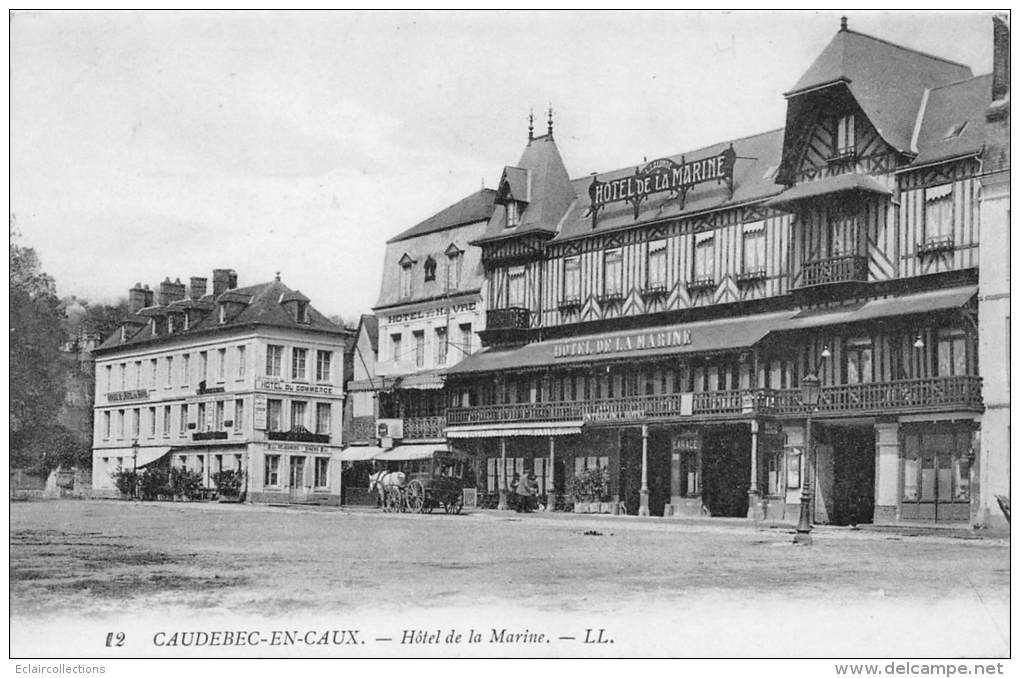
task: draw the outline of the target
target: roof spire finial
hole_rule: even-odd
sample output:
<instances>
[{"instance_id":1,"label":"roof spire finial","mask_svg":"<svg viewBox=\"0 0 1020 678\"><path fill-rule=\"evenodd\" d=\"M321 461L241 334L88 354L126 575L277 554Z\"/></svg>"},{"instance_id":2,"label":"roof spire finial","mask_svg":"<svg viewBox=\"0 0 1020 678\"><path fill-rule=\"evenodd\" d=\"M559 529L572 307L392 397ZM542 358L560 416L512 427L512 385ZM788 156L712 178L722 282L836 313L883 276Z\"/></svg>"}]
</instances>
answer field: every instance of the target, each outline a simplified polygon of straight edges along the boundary
<instances>
[{"instance_id":1,"label":"roof spire finial","mask_svg":"<svg viewBox=\"0 0 1020 678\"><path fill-rule=\"evenodd\" d=\"M548 120L547 135L549 140L552 141L553 139L553 109L550 101L548 109Z\"/></svg>"},{"instance_id":2,"label":"roof spire finial","mask_svg":"<svg viewBox=\"0 0 1020 678\"><path fill-rule=\"evenodd\" d=\"M528 130L528 138L529 144L534 138L534 113L532 108L529 112L528 121L529 121Z\"/></svg>"},{"instance_id":3,"label":"roof spire finial","mask_svg":"<svg viewBox=\"0 0 1020 678\"><path fill-rule=\"evenodd\" d=\"M279 271L277 271L275 275L275 281L279 282L281 279L281 272Z\"/></svg>"},{"instance_id":4,"label":"roof spire finial","mask_svg":"<svg viewBox=\"0 0 1020 678\"><path fill-rule=\"evenodd\" d=\"M847 31L848 29L848 20L847 16L842 16L841 18L841 22L840 31Z\"/></svg>"}]
</instances>

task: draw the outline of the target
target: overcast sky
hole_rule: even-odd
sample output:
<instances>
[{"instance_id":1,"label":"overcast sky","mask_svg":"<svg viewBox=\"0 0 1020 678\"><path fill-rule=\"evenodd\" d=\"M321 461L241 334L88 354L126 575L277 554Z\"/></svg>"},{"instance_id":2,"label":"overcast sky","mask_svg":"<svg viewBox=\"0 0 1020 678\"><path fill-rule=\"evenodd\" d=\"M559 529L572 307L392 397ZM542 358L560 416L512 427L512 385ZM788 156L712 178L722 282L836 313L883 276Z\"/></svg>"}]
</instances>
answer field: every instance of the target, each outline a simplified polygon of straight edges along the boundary
<instances>
[{"instance_id":1,"label":"overcast sky","mask_svg":"<svg viewBox=\"0 0 1020 678\"><path fill-rule=\"evenodd\" d=\"M552 101L557 142L572 177L601 172L783 126L786 92L838 31L840 12L736 13L487 12L483 13L61 13L17 13L11 22L12 206L24 243L35 247L62 294L110 302L138 281L154 286L165 277L211 276L213 267L235 268L243 285L267 281L279 270L285 283L305 293L322 312L353 318L376 303L385 240L482 186L494 187L504 165L517 163L525 142L529 107L539 116ZM849 15L849 28L967 64L977 75L991 71L991 14L855 12Z\"/></svg>"}]
</instances>

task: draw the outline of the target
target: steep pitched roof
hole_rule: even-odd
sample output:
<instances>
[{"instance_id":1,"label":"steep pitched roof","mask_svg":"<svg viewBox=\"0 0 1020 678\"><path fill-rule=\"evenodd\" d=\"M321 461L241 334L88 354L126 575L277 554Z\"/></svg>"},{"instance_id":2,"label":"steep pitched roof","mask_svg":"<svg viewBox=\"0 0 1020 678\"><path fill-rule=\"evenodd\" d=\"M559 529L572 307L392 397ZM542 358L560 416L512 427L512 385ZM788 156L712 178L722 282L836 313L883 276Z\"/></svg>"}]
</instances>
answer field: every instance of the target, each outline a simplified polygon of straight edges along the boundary
<instances>
[{"instance_id":1,"label":"steep pitched roof","mask_svg":"<svg viewBox=\"0 0 1020 678\"><path fill-rule=\"evenodd\" d=\"M369 314L362 314L360 318L356 334L363 332L368 336L371 347L374 352L378 353L378 319L375 315Z\"/></svg>"},{"instance_id":2,"label":"steep pitched roof","mask_svg":"<svg viewBox=\"0 0 1020 678\"><path fill-rule=\"evenodd\" d=\"M309 305L307 312L309 323L299 323L281 306L280 300L294 292L279 280L267 283L229 290L220 295L219 299L241 300L248 299L247 305L237 314L220 325L217 314L211 313L186 330L176 331L172 334L153 335L151 323L146 324L133 334L129 331L125 340L121 342L121 332L115 332L97 350L104 350L157 341L173 340L190 335L231 330L241 326L260 325L291 329L309 330L349 336L351 332L333 323Z\"/></svg>"},{"instance_id":3,"label":"steep pitched roof","mask_svg":"<svg viewBox=\"0 0 1020 678\"><path fill-rule=\"evenodd\" d=\"M981 152L985 142L985 112L991 102L992 74L985 74L958 83L931 90L923 111L917 139L918 154L911 164L916 166Z\"/></svg>"},{"instance_id":4,"label":"steep pitched roof","mask_svg":"<svg viewBox=\"0 0 1020 678\"><path fill-rule=\"evenodd\" d=\"M594 231L588 213L590 202L588 189L592 177L576 178L573 183L577 198L554 241L563 241L599 233L629 228L638 224L681 216L769 197L778 194L783 187L775 183L774 174L779 163L783 140L783 129L731 141L738 158L734 170L734 193L732 198L725 183L710 182L696 185L688 194L683 208L668 192L654 193L641 204L639 216L635 221L632 205L622 202L609 204L599 214ZM717 155L728 147L731 142L724 142L670 157L678 164L682 159L690 162ZM632 174L635 168L629 167L598 175L599 181L609 181Z\"/></svg>"},{"instance_id":5,"label":"steep pitched roof","mask_svg":"<svg viewBox=\"0 0 1020 678\"><path fill-rule=\"evenodd\" d=\"M554 141L550 134L530 140L520 159L514 169L520 168L527 171L530 188L530 199L522 214L518 225L507 228L505 211L500 209L493 212L484 235L477 243L534 232L556 233L560 221L577 198L577 194Z\"/></svg>"},{"instance_id":6,"label":"steep pitched roof","mask_svg":"<svg viewBox=\"0 0 1020 678\"><path fill-rule=\"evenodd\" d=\"M972 74L969 67L844 28L839 32L786 95L790 98L805 94L816 88L841 82L845 83L861 108L884 140L897 151L908 152L918 109L925 90L970 78Z\"/></svg>"},{"instance_id":7,"label":"steep pitched roof","mask_svg":"<svg viewBox=\"0 0 1020 678\"><path fill-rule=\"evenodd\" d=\"M445 230L466 224L489 219L494 210L495 190L483 188L442 210L427 219L386 241L390 243L408 239L429 233Z\"/></svg>"}]
</instances>

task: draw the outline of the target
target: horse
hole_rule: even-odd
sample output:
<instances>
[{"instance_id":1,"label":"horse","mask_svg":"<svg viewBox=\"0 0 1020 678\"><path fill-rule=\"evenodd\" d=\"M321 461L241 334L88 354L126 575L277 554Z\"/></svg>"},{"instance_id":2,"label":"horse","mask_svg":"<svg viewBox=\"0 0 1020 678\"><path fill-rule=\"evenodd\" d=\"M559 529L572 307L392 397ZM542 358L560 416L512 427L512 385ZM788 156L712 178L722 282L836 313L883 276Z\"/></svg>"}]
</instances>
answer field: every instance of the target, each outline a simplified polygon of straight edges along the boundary
<instances>
[{"instance_id":1,"label":"horse","mask_svg":"<svg viewBox=\"0 0 1020 678\"><path fill-rule=\"evenodd\" d=\"M405 485L406 477L404 473L399 471L393 472L383 470L373 474L369 478L369 492L375 491L379 496L380 503L385 509L387 506L387 496L399 491Z\"/></svg>"}]
</instances>

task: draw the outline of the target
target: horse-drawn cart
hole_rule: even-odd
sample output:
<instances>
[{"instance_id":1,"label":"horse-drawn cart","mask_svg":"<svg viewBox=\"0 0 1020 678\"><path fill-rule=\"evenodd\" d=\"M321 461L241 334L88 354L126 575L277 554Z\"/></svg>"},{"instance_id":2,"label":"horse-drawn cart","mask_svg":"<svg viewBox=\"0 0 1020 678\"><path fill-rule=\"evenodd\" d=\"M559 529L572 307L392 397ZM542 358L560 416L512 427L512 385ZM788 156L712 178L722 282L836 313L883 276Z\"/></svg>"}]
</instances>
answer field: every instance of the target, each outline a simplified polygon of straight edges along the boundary
<instances>
[{"instance_id":1,"label":"horse-drawn cart","mask_svg":"<svg viewBox=\"0 0 1020 678\"><path fill-rule=\"evenodd\" d=\"M463 506L463 489L472 486L466 455L443 448L424 446L404 445L374 457L374 461L384 463L387 469L371 475L369 489L378 493L384 511L429 513L441 507L446 513L460 513Z\"/></svg>"}]
</instances>

